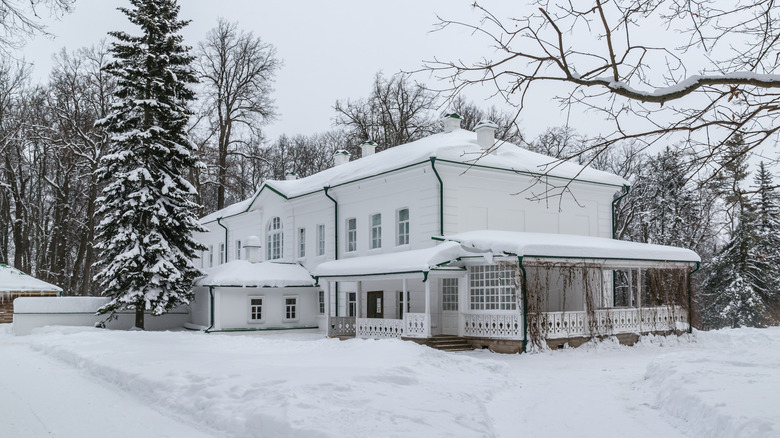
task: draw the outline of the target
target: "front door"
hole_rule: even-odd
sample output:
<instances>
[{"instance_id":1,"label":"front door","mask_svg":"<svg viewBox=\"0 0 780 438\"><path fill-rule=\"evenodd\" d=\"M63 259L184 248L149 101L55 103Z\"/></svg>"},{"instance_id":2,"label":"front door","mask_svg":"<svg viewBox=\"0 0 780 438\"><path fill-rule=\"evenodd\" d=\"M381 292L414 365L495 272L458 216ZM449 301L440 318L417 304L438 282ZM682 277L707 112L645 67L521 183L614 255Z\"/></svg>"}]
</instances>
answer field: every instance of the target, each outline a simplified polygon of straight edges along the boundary
<instances>
[{"instance_id":1,"label":"front door","mask_svg":"<svg viewBox=\"0 0 780 438\"><path fill-rule=\"evenodd\" d=\"M441 289L441 334L452 335L458 335L458 324L459 320L458 303L458 278L443 278L440 283Z\"/></svg>"},{"instance_id":2,"label":"front door","mask_svg":"<svg viewBox=\"0 0 780 438\"><path fill-rule=\"evenodd\" d=\"M367 292L367 318L384 318L383 310L384 311L383 295L383 291L376 291L372 292Z\"/></svg>"}]
</instances>

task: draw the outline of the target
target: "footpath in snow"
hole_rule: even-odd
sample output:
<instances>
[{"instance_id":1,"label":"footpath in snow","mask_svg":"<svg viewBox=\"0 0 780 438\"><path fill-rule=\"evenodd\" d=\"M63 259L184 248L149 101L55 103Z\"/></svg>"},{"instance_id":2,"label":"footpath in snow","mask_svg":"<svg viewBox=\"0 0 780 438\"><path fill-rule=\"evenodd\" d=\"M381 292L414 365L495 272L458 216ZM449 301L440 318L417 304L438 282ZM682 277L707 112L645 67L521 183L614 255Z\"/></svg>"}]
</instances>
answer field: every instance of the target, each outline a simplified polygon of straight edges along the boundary
<instances>
[{"instance_id":1,"label":"footpath in snow","mask_svg":"<svg viewBox=\"0 0 780 438\"><path fill-rule=\"evenodd\" d=\"M13 344L26 368L53 367L91 381L88 385L69 379L60 380L60 390L77 392L85 400L102 400L107 390L114 399L111 411L123 411L142 403L186 428L198 423L213 435L261 437L395 437L399 436L456 437L596 437L629 435L636 437L780 437L780 328L727 330L676 337L648 337L635 347L624 347L608 341L560 351L521 355L502 355L481 351L459 354L445 353L407 342L392 340L331 340L318 335L292 334L257 336L233 336L183 332L125 332L94 329L53 327L39 330L33 335L15 338L0 329L0 345ZM36 395L45 397L46 389L36 388L26 400L34 407ZM149 435L138 429L134 436Z\"/></svg>"}]
</instances>

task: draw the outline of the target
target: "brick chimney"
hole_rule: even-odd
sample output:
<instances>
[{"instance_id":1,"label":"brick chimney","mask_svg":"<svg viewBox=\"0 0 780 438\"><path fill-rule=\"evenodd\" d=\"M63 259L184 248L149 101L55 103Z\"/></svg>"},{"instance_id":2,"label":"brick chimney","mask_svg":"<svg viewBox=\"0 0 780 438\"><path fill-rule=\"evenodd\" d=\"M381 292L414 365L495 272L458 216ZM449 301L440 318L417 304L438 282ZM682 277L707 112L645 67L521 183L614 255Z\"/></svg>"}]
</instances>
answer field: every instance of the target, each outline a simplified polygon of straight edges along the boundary
<instances>
[{"instance_id":1,"label":"brick chimney","mask_svg":"<svg viewBox=\"0 0 780 438\"><path fill-rule=\"evenodd\" d=\"M285 175L285 179L288 180L296 180L298 176L296 175L298 174L292 171L288 171Z\"/></svg>"},{"instance_id":2,"label":"brick chimney","mask_svg":"<svg viewBox=\"0 0 780 438\"><path fill-rule=\"evenodd\" d=\"M345 164L345 163L349 162L351 156L349 152L345 150L337 150L334 155L333 157L334 163L334 167L337 166Z\"/></svg>"},{"instance_id":3,"label":"brick chimney","mask_svg":"<svg viewBox=\"0 0 780 438\"><path fill-rule=\"evenodd\" d=\"M449 133L461 128L462 117L456 113L450 113L443 116L442 120L444 127L444 132Z\"/></svg>"},{"instance_id":4,"label":"brick chimney","mask_svg":"<svg viewBox=\"0 0 780 438\"><path fill-rule=\"evenodd\" d=\"M375 154L377 144L371 140L367 140L361 144L361 153L362 157L366 157Z\"/></svg>"},{"instance_id":5,"label":"brick chimney","mask_svg":"<svg viewBox=\"0 0 780 438\"><path fill-rule=\"evenodd\" d=\"M260 263L260 255L261 241L258 236L249 236L244 244L244 248L246 253L247 259L250 263Z\"/></svg>"},{"instance_id":6,"label":"brick chimney","mask_svg":"<svg viewBox=\"0 0 780 438\"><path fill-rule=\"evenodd\" d=\"M495 138L495 133L498 127L495 123L489 120L482 120L476 125L475 130L477 134L477 143L483 151L491 150L491 154L496 152L494 146L496 141Z\"/></svg>"}]
</instances>

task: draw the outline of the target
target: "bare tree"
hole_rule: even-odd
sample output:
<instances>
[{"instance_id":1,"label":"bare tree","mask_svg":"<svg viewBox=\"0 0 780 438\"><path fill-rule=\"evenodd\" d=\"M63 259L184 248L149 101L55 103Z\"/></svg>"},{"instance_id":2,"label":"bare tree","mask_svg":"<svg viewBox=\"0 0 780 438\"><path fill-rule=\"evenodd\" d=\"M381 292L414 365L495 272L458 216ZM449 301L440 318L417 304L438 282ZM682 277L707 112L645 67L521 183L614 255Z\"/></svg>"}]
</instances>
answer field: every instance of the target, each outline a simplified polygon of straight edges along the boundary
<instances>
[{"instance_id":1,"label":"bare tree","mask_svg":"<svg viewBox=\"0 0 780 438\"><path fill-rule=\"evenodd\" d=\"M41 15L45 12L50 15L56 15L68 12L75 0L0 0L0 51L8 53L10 48L19 48L28 37L37 33L45 33L45 26L41 20Z\"/></svg>"},{"instance_id":2,"label":"bare tree","mask_svg":"<svg viewBox=\"0 0 780 438\"><path fill-rule=\"evenodd\" d=\"M440 29L455 26L467 28L493 45L495 56L472 62L434 60L425 64L425 69L451 82L448 91L455 94L472 85L489 85L521 112L535 107L530 92L537 91L551 92L560 104L571 111L592 111L613 124L589 145L589 149L599 152L616 143L633 139L645 146L672 138L683 141L698 153L693 159L701 166L715 164L713 158L728 139L738 132L742 134L748 152L777 135L780 103L780 77L777 73L780 29L776 26L780 13L773 0L749 0L728 5L706 0L614 0L592 0L582 3L559 0L537 0L532 8L516 17L504 19L475 3L474 7L482 12L482 21L475 23L441 20Z\"/></svg>"},{"instance_id":3,"label":"bare tree","mask_svg":"<svg viewBox=\"0 0 780 438\"><path fill-rule=\"evenodd\" d=\"M522 146L526 145L518 125L516 114L499 110L496 106L492 106L486 110L480 107L473 102L467 100L464 96L460 95L453 99L448 108L448 112L452 113L456 113L461 116L463 120L461 124L461 128L473 131L478 123L483 120L493 121L498 127L494 136L499 140Z\"/></svg>"},{"instance_id":4,"label":"bare tree","mask_svg":"<svg viewBox=\"0 0 780 438\"><path fill-rule=\"evenodd\" d=\"M275 110L271 96L273 79L281 64L274 47L252 33L238 30L236 23L229 23L220 18L217 26L208 33L205 41L200 43L198 54L198 68L201 82L205 86L203 104L212 135L216 142L216 162L217 210L225 207L228 159L237 144L246 143L250 137L258 135L259 128L275 116Z\"/></svg>"},{"instance_id":5,"label":"bare tree","mask_svg":"<svg viewBox=\"0 0 780 438\"><path fill-rule=\"evenodd\" d=\"M378 151L416 140L440 130L440 124L433 111L436 103L436 95L425 89L422 85L411 82L408 75L399 74L386 78L379 72L376 77L369 98L350 101L336 101L334 108L336 112L335 125L346 130L348 134L348 145L343 145L355 154L359 145L366 140L372 140L378 143Z\"/></svg>"}]
</instances>

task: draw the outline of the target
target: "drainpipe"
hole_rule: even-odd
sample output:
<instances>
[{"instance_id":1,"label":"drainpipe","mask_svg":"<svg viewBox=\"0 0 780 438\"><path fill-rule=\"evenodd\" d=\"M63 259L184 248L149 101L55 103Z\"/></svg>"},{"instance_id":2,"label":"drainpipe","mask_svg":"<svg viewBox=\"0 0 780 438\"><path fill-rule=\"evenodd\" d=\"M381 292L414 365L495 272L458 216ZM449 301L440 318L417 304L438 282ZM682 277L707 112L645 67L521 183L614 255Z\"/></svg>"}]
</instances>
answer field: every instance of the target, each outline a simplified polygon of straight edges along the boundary
<instances>
[{"instance_id":1,"label":"drainpipe","mask_svg":"<svg viewBox=\"0 0 780 438\"><path fill-rule=\"evenodd\" d=\"M338 246L339 246L338 233L339 224L338 217L338 201L329 195L330 186L326 186L324 189L325 196L331 200L334 204L334 259L337 260L339 259L339 255ZM338 317L339 282L335 282L334 290L335 288L335 301L334 299L336 317ZM328 315L330 310L328 309Z\"/></svg>"},{"instance_id":2,"label":"drainpipe","mask_svg":"<svg viewBox=\"0 0 780 438\"><path fill-rule=\"evenodd\" d=\"M440 235L444 237L443 205L444 200L443 195L443 182L435 166L436 157L430 157L431 166L434 173L439 182L439 215Z\"/></svg>"},{"instance_id":3,"label":"drainpipe","mask_svg":"<svg viewBox=\"0 0 780 438\"><path fill-rule=\"evenodd\" d=\"M700 270L701 264L700 262L696 262L696 267L689 273L688 280L688 313L689 325L688 334L692 333L693 327L692 328L693 318L693 314L692 291L692 283L691 279L693 274Z\"/></svg>"},{"instance_id":4,"label":"drainpipe","mask_svg":"<svg viewBox=\"0 0 780 438\"><path fill-rule=\"evenodd\" d=\"M615 208L617 203L622 199L629 194L630 190L630 186L626 185L623 185L623 189L624 193L618 197L613 200L611 205L612 221L612 238L616 240L616 225ZM613 291L613 307L616 300L616 285L615 272L613 271L612 281Z\"/></svg>"},{"instance_id":5,"label":"drainpipe","mask_svg":"<svg viewBox=\"0 0 780 438\"><path fill-rule=\"evenodd\" d=\"M227 263L228 261L228 228L221 224L221 218L220 216L217 220L218 225L225 229L225 242L224 246L225 246L223 263Z\"/></svg>"},{"instance_id":6,"label":"drainpipe","mask_svg":"<svg viewBox=\"0 0 780 438\"><path fill-rule=\"evenodd\" d=\"M526 352L527 344L527 329L528 325L527 316L527 283L526 279L527 275L525 268L523 265L523 256L518 256L519 267L522 273L521 290L522 297L523 324L523 348L522 352Z\"/></svg>"},{"instance_id":7,"label":"drainpipe","mask_svg":"<svg viewBox=\"0 0 780 438\"><path fill-rule=\"evenodd\" d=\"M209 288L210 302L210 325L204 332L209 334L210 330L214 327L214 300L213 287L215 286L208 286Z\"/></svg>"}]
</instances>

